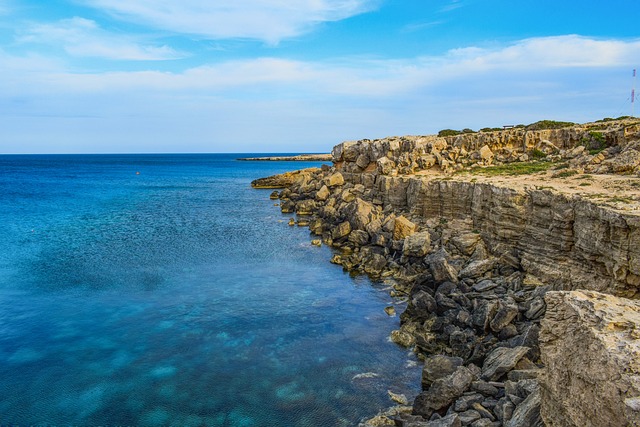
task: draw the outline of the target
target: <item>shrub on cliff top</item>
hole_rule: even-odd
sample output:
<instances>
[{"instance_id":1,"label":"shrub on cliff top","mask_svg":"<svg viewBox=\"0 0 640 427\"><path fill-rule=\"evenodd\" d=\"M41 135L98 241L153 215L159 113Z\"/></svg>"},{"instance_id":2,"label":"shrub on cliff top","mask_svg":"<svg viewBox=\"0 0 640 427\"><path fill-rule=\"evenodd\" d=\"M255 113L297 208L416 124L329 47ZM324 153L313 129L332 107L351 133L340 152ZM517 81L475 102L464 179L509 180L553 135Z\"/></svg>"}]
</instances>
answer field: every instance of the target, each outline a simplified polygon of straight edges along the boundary
<instances>
[{"instance_id":1,"label":"shrub on cliff top","mask_svg":"<svg viewBox=\"0 0 640 427\"><path fill-rule=\"evenodd\" d=\"M536 122L526 126L526 130L541 130L558 129L573 126L576 124L572 122L566 122L550 120L542 120L537 122Z\"/></svg>"},{"instance_id":2,"label":"shrub on cliff top","mask_svg":"<svg viewBox=\"0 0 640 427\"><path fill-rule=\"evenodd\" d=\"M438 132L438 136L440 137L453 136L461 134L461 132L456 130L450 129L443 129Z\"/></svg>"}]
</instances>

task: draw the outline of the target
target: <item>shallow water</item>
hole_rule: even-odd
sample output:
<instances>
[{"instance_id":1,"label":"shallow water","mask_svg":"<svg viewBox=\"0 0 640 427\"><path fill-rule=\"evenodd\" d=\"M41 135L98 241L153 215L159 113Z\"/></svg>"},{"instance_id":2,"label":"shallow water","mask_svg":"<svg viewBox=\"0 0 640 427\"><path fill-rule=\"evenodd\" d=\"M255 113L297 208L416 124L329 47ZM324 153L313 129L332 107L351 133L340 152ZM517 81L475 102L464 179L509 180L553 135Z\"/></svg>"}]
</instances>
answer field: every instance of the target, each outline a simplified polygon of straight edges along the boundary
<instances>
[{"instance_id":1,"label":"shallow water","mask_svg":"<svg viewBox=\"0 0 640 427\"><path fill-rule=\"evenodd\" d=\"M381 286L361 277L351 278L330 262L331 249L311 247L308 229L287 226L287 219L268 197L269 191L250 189L251 179L315 164L279 162L238 162L233 155L108 155L100 156L0 156L0 344L0 424L106 425L313 426L355 425L362 418L392 404L386 391L415 394L420 372L410 354L387 340L390 330L397 328L398 318L389 318L382 309L392 301Z\"/></svg>"}]
</instances>

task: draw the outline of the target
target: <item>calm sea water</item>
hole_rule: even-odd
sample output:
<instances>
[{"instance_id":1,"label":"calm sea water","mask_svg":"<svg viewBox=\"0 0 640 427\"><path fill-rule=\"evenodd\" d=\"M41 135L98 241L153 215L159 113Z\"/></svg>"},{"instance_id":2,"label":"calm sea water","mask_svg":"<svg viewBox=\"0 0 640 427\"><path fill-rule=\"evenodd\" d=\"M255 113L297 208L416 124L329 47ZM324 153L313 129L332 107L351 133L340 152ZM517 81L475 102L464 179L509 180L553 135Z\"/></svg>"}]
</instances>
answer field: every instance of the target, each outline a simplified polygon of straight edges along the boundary
<instances>
[{"instance_id":1,"label":"calm sea water","mask_svg":"<svg viewBox=\"0 0 640 427\"><path fill-rule=\"evenodd\" d=\"M269 191L250 189L251 179L315 164L235 161L234 155L82 155L74 156L0 156L0 424L43 425L312 426L355 425L362 418L392 404L386 391L416 394L420 371L408 353L386 339L399 320L386 315L382 309L391 302L383 287L364 278L351 278L329 262L331 249L311 247L308 229L287 226L286 219L268 198Z\"/></svg>"}]
</instances>

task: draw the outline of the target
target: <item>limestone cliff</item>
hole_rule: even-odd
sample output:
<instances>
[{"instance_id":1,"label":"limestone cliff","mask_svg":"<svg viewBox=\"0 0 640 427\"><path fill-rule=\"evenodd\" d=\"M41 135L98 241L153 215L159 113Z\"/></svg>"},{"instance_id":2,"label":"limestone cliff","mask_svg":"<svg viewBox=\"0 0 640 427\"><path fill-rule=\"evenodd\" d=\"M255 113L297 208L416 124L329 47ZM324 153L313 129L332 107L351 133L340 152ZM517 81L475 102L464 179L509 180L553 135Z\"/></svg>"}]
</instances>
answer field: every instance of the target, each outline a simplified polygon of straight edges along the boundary
<instances>
[{"instance_id":1,"label":"limestone cliff","mask_svg":"<svg viewBox=\"0 0 640 427\"><path fill-rule=\"evenodd\" d=\"M595 291L627 298L640 297L640 122L634 119L551 130L518 129L451 136L396 137L343 143L332 149L333 166L301 173L277 195L283 213L297 214L326 243L339 250L331 260L348 270L387 280L393 288L392 295L408 300L399 330L392 332L392 341L414 349L424 359L423 390L411 407L397 409L376 418L375 425L431 426L440 425L504 426L519 427L542 425L540 406L546 423L559 426L598 425L599 418L579 418L572 407L591 405L594 412L608 413L597 406L614 401L619 419L634 425L638 384L631 364L617 357L625 340L612 341L598 330L598 325L616 325L615 321L594 321L607 304L617 304L615 299L601 299ZM605 363L611 382L599 384L596 393L576 392L587 385L589 374L599 379L598 364ZM573 358L571 350L590 341L596 348L592 358ZM572 299L548 290L569 291L578 289L589 290ZM573 333L585 339L584 343L566 339L564 335ZM598 303L576 303L576 299L598 299ZM552 312L541 322L546 310L545 295ZM541 391L537 384L540 373L545 381ZM599 392L610 393L599 403ZM540 332L544 337L540 348L538 337Z\"/></svg>"}]
</instances>

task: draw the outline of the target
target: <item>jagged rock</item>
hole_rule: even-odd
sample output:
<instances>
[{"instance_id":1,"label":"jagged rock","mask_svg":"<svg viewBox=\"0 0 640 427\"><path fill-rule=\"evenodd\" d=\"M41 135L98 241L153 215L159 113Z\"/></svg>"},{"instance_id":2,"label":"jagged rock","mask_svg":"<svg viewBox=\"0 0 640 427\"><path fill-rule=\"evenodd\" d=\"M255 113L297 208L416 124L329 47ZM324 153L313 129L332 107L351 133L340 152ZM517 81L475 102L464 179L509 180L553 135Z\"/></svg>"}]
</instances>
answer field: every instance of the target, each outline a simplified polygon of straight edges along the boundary
<instances>
[{"instance_id":1,"label":"jagged rock","mask_svg":"<svg viewBox=\"0 0 640 427\"><path fill-rule=\"evenodd\" d=\"M490 258L471 262L464 267L459 273L459 278L475 278L480 277L488 271L492 270L495 266L498 261L494 258Z\"/></svg>"},{"instance_id":2,"label":"jagged rock","mask_svg":"<svg viewBox=\"0 0 640 427\"><path fill-rule=\"evenodd\" d=\"M490 328L495 332L499 332L510 323L517 315L519 311L516 303L512 300L505 299L498 301L498 306L495 314L489 324Z\"/></svg>"},{"instance_id":3,"label":"jagged rock","mask_svg":"<svg viewBox=\"0 0 640 427\"><path fill-rule=\"evenodd\" d=\"M366 231L360 230L353 230L349 235L348 240L358 246L362 246L366 245L369 241L369 235Z\"/></svg>"},{"instance_id":4,"label":"jagged rock","mask_svg":"<svg viewBox=\"0 0 640 427\"><path fill-rule=\"evenodd\" d=\"M330 196L330 192L327 186L323 184L316 194L316 200L321 201L326 201L329 197Z\"/></svg>"},{"instance_id":5,"label":"jagged rock","mask_svg":"<svg viewBox=\"0 0 640 427\"><path fill-rule=\"evenodd\" d=\"M415 343L415 339L413 335L404 331L400 330L395 330L390 333L390 339L395 343L407 348L413 346Z\"/></svg>"},{"instance_id":6,"label":"jagged rock","mask_svg":"<svg viewBox=\"0 0 640 427\"><path fill-rule=\"evenodd\" d=\"M422 372L422 385L424 389L427 389L434 381L452 374L463 364L464 360L459 357L451 357L443 355L434 355L429 357L425 360Z\"/></svg>"},{"instance_id":7,"label":"jagged rock","mask_svg":"<svg viewBox=\"0 0 640 427\"><path fill-rule=\"evenodd\" d=\"M434 411L448 406L464 393L470 385L474 378L470 370L466 367L460 365L455 372L447 376L435 380L427 391L421 393L415 400L413 408L414 414L430 417Z\"/></svg>"},{"instance_id":8,"label":"jagged rock","mask_svg":"<svg viewBox=\"0 0 640 427\"><path fill-rule=\"evenodd\" d=\"M335 172L327 177L326 179L325 177L324 183L327 187L332 188L338 186L344 185L344 179L343 175L339 172Z\"/></svg>"},{"instance_id":9,"label":"jagged rock","mask_svg":"<svg viewBox=\"0 0 640 427\"><path fill-rule=\"evenodd\" d=\"M623 299L591 291L574 291L570 292L548 292L545 297L547 308L540 335L541 357L547 369L541 379L542 393L542 415L547 426L569 426L640 425L640 408L628 403L640 395L640 308L640 302Z\"/></svg>"},{"instance_id":10,"label":"jagged rock","mask_svg":"<svg viewBox=\"0 0 640 427\"><path fill-rule=\"evenodd\" d=\"M459 251L465 255L471 255L474 251L476 246L482 237L477 233L464 233L466 234L461 234L452 238L451 242Z\"/></svg>"},{"instance_id":11,"label":"jagged rock","mask_svg":"<svg viewBox=\"0 0 640 427\"><path fill-rule=\"evenodd\" d=\"M293 213L295 209L296 203L290 200L283 200L280 205L281 212L284 213Z\"/></svg>"},{"instance_id":12,"label":"jagged rock","mask_svg":"<svg viewBox=\"0 0 640 427\"><path fill-rule=\"evenodd\" d=\"M403 247L403 254L407 256L422 257L426 255L429 251L430 247L430 234L426 231L410 234L409 236L405 237Z\"/></svg>"},{"instance_id":13,"label":"jagged rock","mask_svg":"<svg viewBox=\"0 0 640 427\"><path fill-rule=\"evenodd\" d=\"M545 426L540 415L541 402L540 391L536 390L530 394L525 400L516 407L510 420L505 423L505 427L543 427ZM583 426L592 425L619 425L617 424L599 424L595 423L595 424L588 423Z\"/></svg>"},{"instance_id":14,"label":"jagged rock","mask_svg":"<svg viewBox=\"0 0 640 427\"><path fill-rule=\"evenodd\" d=\"M497 311L498 307L498 302L493 300L481 300L476 302L476 307L473 311L472 318L472 324L479 328L481 332L488 330L489 324L491 320L495 315Z\"/></svg>"},{"instance_id":15,"label":"jagged rock","mask_svg":"<svg viewBox=\"0 0 640 427\"><path fill-rule=\"evenodd\" d=\"M367 225L373 220L373 214L375 210L372 204L363 200L360 198L355 198L344 208L344 212L351 224L353 229L366 230Z\"/></svg>"},{"instance_id":16,"label":"jagged rock","mask_svg":"<svg viewBox=\"0 0 640 427\"><path fill-rule=\"evenodd\" d=\"M316 202L313 200L308 199L297 202L295 208L296 213L300 215L310 215L315 211L316 207Z\"/></svg>"},{"instance_id":17,"label":"jagged rock","mask_svg":"<svg viewBox=\"0 0 640 427\"><path fill-rule=\"evenodd\" d=\"M446 416L437 420L433 420L423 423L412 424L406 427L462 427L462 424L459 415L455 413Z\"/></svg>"},{"instance_id":18,"label":"jagged rock","mask_svg":"<svg viewBox=\"0 0 640 427\"><path fill-rule=\"evenodd\" d=\"M458 414L459 417L462 425L469 425L475 421L480 419L481 417L480 413L472 409L471 408L470 410L468 410Z\"/></svg>"},{"instance_id":19,"label":"jagged rock","mask_svg":"<svg viewBox=\"0 0 640 427\"><path fill-rule=\"evenodd\" d=\"M435 281L438 283L446 281L457 282L458 280L458 274L454 267L451 266L448 261L449 256L445 249L440 249L440 250L429 255L425 260L430 269Z\"/></svg>"},{"instance_id":20,"label":"jagged rock","mask_svg":"<svg viewBox=\"0 0 640 427\"><path fill-rule=\"evenodd\" d=\"M416 225L412 222L403 216L399 216L395 218L393 233L393 240L404 240L408 236L414 233L416 229Z\"/></svg>"},{"instance_id":21,"label":"jagged rock","mask_svg":"<svg viewBox=\"0 0 640 427\"><path fill-rule=\"evenodd\" d=\"M480 281L472 286L472 289L477 292L485 292L489 291L498 287L498 284L488 279Z\"/></svg>"},{"instance_id":22,"label":"jagged rock","mask_svg":"<svg viewBox=\"0 0 640 427\"><path fill-rule=\"evenodd\" d=\"M517 347L513 348L499 347L494 350L486 357L485 362L482 368L482 372L481 376L484 380L493 381L497 380L515 367L519 360L529 351L529 347Z\"/></svg>"},{"instance_id":23,"label":"jagged rock","mask_svg":"<svg viewBox=\"0 0 640 427\"><path fill-rule=\"evenodd\" d=\"M350 234L352 229L350 224L349 221L344 221L336 226L333 230L332 233L332 238L335 240L346 237Z\"/></svg>"},{"instance_id":24,"label":"jagged rock","mask_svg":"<svg viewBox=\"0 0 640 427\"><path fill-rule=\"evenodd\" d=\"M487 145L483 145L485 146L482 146L479 152L480 157L485 163L490 164L493 159L494 155L494 154L491 150Z\"/></svg>"},{"instance_id":25,"label":"jagged rock","mask_svg":"<svg viewBox=\"0 0 640 427\"><path fill-rule=\"evenodd\" d=\"M386 157L381 157L383 158L378 159L376 163L377 163L377 168L379 173L383 175L389 175L391 172L395 167L395 162L392 161Z\"/></svg>"}]
</instances>

